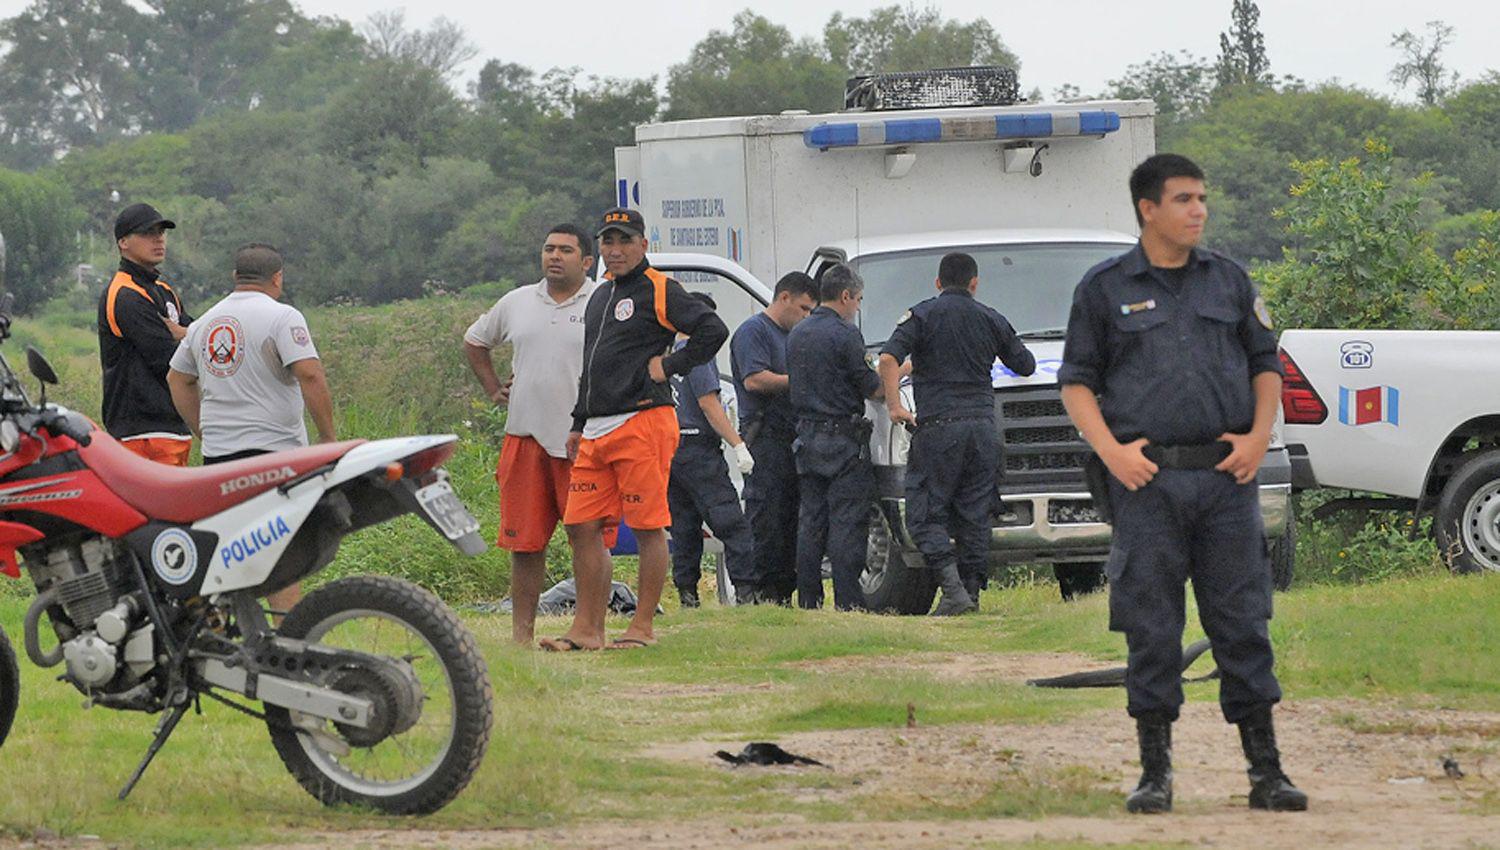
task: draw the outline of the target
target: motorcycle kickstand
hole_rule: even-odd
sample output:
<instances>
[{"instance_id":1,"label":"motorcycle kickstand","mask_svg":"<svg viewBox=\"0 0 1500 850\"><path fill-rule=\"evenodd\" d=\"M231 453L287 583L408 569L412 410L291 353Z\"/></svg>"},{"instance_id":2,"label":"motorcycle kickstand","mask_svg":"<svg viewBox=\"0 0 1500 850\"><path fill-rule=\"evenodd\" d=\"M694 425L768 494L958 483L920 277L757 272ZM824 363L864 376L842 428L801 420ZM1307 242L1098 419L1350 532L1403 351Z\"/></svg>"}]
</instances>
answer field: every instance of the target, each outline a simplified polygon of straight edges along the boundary
<instances>
[{"instance_id":1,"label":"motorcycle kickstand","mask_svg":"<svg viewBox=\"0 0 1500 850\"><path fill-rule=\"evenodd\" d=\"M155 736L143 758L128 781L118 794L117 799L121 801L125 800L171 735L191 705L192 701L185 701L172 709L170 713L162 719Z\"/></svg>"}]
</instances>

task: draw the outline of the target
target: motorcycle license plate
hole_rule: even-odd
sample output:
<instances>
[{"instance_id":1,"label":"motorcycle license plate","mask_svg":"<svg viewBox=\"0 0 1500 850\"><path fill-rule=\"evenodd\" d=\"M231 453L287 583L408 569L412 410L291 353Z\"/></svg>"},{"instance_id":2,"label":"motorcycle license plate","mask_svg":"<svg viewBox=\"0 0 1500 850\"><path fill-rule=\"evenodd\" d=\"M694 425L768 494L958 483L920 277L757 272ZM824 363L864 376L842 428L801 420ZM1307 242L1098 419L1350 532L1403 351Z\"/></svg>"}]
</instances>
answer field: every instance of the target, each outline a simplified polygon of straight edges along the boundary
<instances>
[{"instance_id":1,"label":"motorcycle license plate","mask_svg":"<svg viewBox=\"0 0 1500 850\"><path fill-rule=\"evenodd\" d=\"M441 480L416 490L416 496L425 513L448 539L456 540L479 529L479 522L464 506L447 480Z\"/></svg>"}]
</instances>

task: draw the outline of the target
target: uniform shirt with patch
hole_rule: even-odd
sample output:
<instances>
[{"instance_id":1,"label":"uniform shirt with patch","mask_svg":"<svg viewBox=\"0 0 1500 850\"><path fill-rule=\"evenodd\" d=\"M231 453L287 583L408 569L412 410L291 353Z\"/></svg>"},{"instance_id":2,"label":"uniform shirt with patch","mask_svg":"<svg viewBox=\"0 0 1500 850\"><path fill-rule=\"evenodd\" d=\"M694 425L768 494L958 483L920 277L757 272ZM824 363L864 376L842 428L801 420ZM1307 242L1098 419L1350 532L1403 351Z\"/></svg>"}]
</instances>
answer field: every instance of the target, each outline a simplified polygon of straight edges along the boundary
<instances>
[{"instance_id":1,"label":"uniform shirt with patch","mask_svg":"<svg viewBox=\"0 0 1500 850\"><path fill-rule=\"evenodd\" d=\"M585 307L597 284L586 280L576 294L560 302L553 300L545 280L517 288L501 297L493 307L471 325L465 333L466 342L489 350L509 342L513 347L511 366L515 379L511 389L506 422L506 434L534 438L552 458L566 458L566 444L583 364L584 326Z\"/></svg>"},{"instance_id":2,"label":"uniform shirt with patch","mask_svg":"<svg viewBox=\"0 0 1500 850\"><path fill-rule=\"evenodd\" d=\"M1122 442L1144 437L1153 443L1175 445L1211 443L1224 433L1247 433L1254 423L1253 377L1264 372L1283 374L1269 315L1243 268L1228 258L1204 249L1193 249L1187 265L1179 269L1152 268L1140 245L1088 271L1074 292L1059 383L1085 385L1098 395L1103 416L1115 437Z\"/></svg>"},{"instance_id":3,"label":"uniform shirt with patch","mask_svg":"<svg viewBox=\"0 0 1500 850\"><path fill-rule=\"evenodd\" d=\"M995 407L992 373L997 358L1018 375L1032 375L1036 366L1034 357L1024 345L1007 319L1000 313L976 299L967 289L949 289L916 305L900 321L881 351L900 362L911 356L913 364L912 376L917 418L923 422L947 418L993 418Z\"/></svg>"},{"instance_id":4,"label":"uniform shirt with patch","mask_svg":"<svg viewBox=\"0 0 1500 850\"><path fill-rule=\"evenodd\" d=\"M203 455L214 457L249 450L277 451L308 445L301 388L290 368L297 361L319 357L304 317L298 310L258 291L232 292L193 323L172 358L170 368L197 377L201 394L200 420Z\"/></svg>"}]
</instances>

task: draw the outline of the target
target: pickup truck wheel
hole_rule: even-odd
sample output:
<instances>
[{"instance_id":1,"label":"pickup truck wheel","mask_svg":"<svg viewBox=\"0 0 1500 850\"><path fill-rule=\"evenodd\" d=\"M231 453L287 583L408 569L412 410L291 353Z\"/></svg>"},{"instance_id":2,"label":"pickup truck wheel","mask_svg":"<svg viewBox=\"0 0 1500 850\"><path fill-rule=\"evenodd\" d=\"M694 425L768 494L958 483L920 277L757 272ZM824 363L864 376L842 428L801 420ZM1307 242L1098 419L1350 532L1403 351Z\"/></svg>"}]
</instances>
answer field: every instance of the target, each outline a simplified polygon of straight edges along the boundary
<instances>
[{"instance_id":1,"label":"pickup truck wheel","mask_svg":"<svg viewBox=\"0 0 1500 850\"><path fill-rule=\"evenodd\" d=\"M1500 451L1486 451L1475 455L1461 465L1442 491L1435 515L1435 532L1439 551L1454 573L1476 573L1485 570L1500 571Z\"/></svg>"},{"instance_id":2,"label":"pickup truck wheel","mask_svg":"<svg viewBox=\"0 0 1500 850\"><path fill-rule=\"evenodd\" d=\"M884 515L877 506L872 511L868 541L866 568L860 579L867 609L880 613L895 613L905 615L925 615L931 610L937 587L936 578L931 570L914 568L907 565L902 555L901 547L891 534Z\"/></svg>"},{"instance_id":3,"label":"pickup truck wheel","mask_svg":"<svg viewBox=\"0 0 1500 850\"><path fill-rule=\"evenodd\" d=\"M1281 536L1271 542L1270 557L1274 590L1285 591L1291 588L1294 575L1296 536L1296 526L1295 515L1289 512L1286 522L1286 527Z\"/></svg>"}]
</instances>

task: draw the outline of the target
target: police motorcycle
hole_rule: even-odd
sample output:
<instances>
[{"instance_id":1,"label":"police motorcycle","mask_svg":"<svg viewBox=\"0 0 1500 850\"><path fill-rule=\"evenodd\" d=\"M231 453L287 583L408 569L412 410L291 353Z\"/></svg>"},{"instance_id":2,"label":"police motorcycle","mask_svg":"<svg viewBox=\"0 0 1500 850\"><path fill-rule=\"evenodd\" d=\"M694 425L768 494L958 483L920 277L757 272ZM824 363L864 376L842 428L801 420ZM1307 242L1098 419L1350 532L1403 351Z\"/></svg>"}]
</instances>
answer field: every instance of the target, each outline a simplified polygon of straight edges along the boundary
<instances>
[{"instance_id":1,"label":"police motorcycle","mask_svg":"<svg viewBox=\"0 0 1500 850\"><path fill-rule=\"evenodd\" d=\"M23 566L37 593L24 619L24 654L84 694L84 706L162 714L151 745L118 796L124 800L188 710L211 701L263 720L280 759L305 790L325 804L353 803L396 814L432 813L450 802L471 780L487 749L492 721L492 691L485 662L472 635L436 596L413 584L388 577L358 576L336 580L310 593L274 625L261 597L310 576L331 562L344 535L407 513L417 514L467 556L484 550L477 523L457 497L442 466L457 446L453 434L322 444L209 467L180 469L139 458L81 415L46 401L46 386L59 380L44 356L28 346L27 366L42 388L35 404L0 354L0 572L19 580ZM0 630L0 744L11 728L19 696L16 655ZM8 296L0 311L0 342L9 336Z\"/></svg>"}]
</instances>

